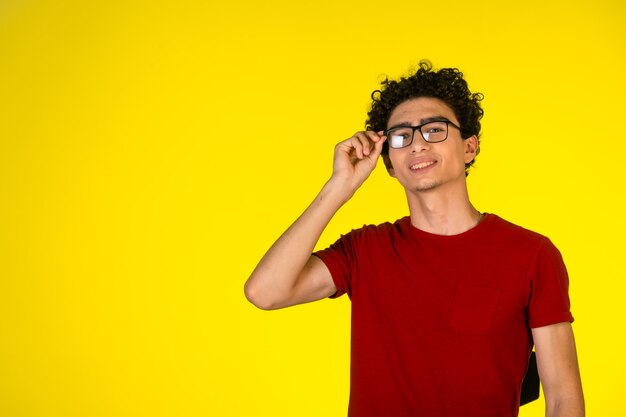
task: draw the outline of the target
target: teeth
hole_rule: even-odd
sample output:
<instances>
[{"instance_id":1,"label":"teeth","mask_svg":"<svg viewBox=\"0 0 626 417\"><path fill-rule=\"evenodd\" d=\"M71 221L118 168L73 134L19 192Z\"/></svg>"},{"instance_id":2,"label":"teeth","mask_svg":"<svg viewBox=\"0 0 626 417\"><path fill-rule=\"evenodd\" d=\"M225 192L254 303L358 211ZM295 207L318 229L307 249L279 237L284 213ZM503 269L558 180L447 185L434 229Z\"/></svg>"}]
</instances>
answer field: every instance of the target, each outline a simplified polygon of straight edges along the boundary
<instances>
[{"instance_id":1,"label":"teeth","mask_svg":"<svg viewBox=\"0 0 626 417\"><path fill-rule=\"evenodd\" d=\"M411 166L410 168L413 169L422 169L431 165L434 164L434 161L430 161L428 162L424 162L417 164Z\"/></svg>"}]
</instances>

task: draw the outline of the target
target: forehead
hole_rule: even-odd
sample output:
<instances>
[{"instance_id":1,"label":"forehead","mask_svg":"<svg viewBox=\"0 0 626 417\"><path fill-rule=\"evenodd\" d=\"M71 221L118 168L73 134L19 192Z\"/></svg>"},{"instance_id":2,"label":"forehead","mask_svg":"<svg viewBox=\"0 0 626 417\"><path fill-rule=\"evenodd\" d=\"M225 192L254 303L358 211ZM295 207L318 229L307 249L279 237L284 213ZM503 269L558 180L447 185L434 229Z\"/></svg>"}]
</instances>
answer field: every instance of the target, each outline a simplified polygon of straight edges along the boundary
<instances>
[{"instance_id":1,"label":"forehead","mask_svg":"<svg viewBox=\"0 0 626 417\"><path fill-rule=\"evenodd\" d=\"M396 106L390 115L387 125L388 127L400 124L407 123L416 125L420 124L422 119L437 117L444 117L456 123L457 121L453 110L443 101L439 99L430 97L419 97L421 98L410 99L403 102Z\"/></svg>"}]
</instances>

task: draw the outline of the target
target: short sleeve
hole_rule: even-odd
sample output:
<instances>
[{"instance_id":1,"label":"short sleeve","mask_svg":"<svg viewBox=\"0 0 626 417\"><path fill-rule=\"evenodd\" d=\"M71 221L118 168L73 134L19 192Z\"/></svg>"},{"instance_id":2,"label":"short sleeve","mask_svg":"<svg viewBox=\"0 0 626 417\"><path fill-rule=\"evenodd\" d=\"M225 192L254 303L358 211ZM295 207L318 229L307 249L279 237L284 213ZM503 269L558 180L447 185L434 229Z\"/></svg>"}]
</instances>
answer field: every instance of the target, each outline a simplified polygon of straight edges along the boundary
<instances>
[{"instance_id":1,"label":"short sleeve","mask_svg":"<svg viewBox=\"0 0 626 417\"><path fill-rule=\"evenodd\" d=\"M570 311L570 302L568 293L569 283L568 274L560 252L547 237L541 243L536 256L531 265L529 273L531 292L528 308L528 319L530 328L535 328L563 322L572 322L574 319Z\"/></svg>"},{"instance_id":2,"label":"short sleeve","mask_svg":"<svg viewBox=\"0 0 626 417\"><path fill-rule=\"evenodd\" d=\"M329 247L323 250L318 251L312 254L321 259L330 271L332 278L337 289L337 292L329 298L336 298L347 293L351 298L351 283L354 270L354 264L356 257L356 239L357 231L354 230L349 233L341 236L338 240Z\"/></svg>"}]
</instances>

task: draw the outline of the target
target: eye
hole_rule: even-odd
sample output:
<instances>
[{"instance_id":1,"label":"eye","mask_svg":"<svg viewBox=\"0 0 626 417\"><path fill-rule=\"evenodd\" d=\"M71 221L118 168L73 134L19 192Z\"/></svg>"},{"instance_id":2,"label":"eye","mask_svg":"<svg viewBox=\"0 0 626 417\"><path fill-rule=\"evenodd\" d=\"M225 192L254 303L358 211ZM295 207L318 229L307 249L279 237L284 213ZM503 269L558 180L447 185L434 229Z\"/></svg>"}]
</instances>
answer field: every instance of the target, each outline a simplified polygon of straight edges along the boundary
<instances>
[{"instance_id":1,"label":"eye","mask_svg":"<svg viewBox=\"0 0 626 417\"><path fill-rule=\"evenodd\" d=\"M400 148L408 146L411 142L413 131L411 128L398 127L400 128L395 128L389 131L388 134L389 146L393 148Z\"/></svg>"},{"instance_id":2,"label":"eye","mask_svg":"<svg viewBox=\"0 0 626 417\"><path fill-rule=\"evenodd\" d=\"M405 142L406 142L410 139L405 136L407 135L395 135L395 134L390 137L390 146L393 148L400 148L405 146Z\"/></svg>"},{"instance_id":3,"label":"eye","mask_svg":"<svg viewBox=\"0 0 626 417\"><path fill-rule=\"evenodd\" d=\"M400 137L405 139L409 139L410 138L412 134L412 130L411 129L401 128L396 128L398 129L393 129L388 132L390 138L396 137Z\"/></svg>"},{"instance_id":4,"label":"eye","mask_svg":"<svg viewBox=\"0 0 626 417\"><path fill-rule=\"evenodd\" d=\"M445 122L434 122L423 126L423 129L422 127L424 133L429 133L429 134L445 132L447 127Z\"/></svg>"},{"instance_id":5,"label":"eye","mask_svg":"<svg viewBox=\"0 0 626 417\"><path fill-rule=\"evenodd\" d=\"M401 130L392 130L394 131L390 131L389 134L390 138L403 138L405 139L411 136L409 131Z\"/></svg>"}]
</instances>

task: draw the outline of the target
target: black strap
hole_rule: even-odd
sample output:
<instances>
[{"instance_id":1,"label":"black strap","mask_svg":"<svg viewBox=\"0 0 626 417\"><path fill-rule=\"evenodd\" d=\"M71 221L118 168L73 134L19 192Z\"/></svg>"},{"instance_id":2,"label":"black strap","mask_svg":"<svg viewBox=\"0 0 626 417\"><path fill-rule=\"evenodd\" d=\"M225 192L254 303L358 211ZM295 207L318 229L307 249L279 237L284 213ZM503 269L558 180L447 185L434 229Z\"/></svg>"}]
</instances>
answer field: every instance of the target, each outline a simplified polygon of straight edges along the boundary
<instances>
[{"instance_id":1,"label":"black strap","mask_svg":"<svg viewBox=\"0 0 626 417\"><path fill-rule=\"evenodd\" d=\"M537 366L536 356L533 350L530 355L529 360L527 371L523 380L521 389L520 406L528 403L538 399L539 397L540 385L540 381Z\"/></svg>"}]
</instances>

